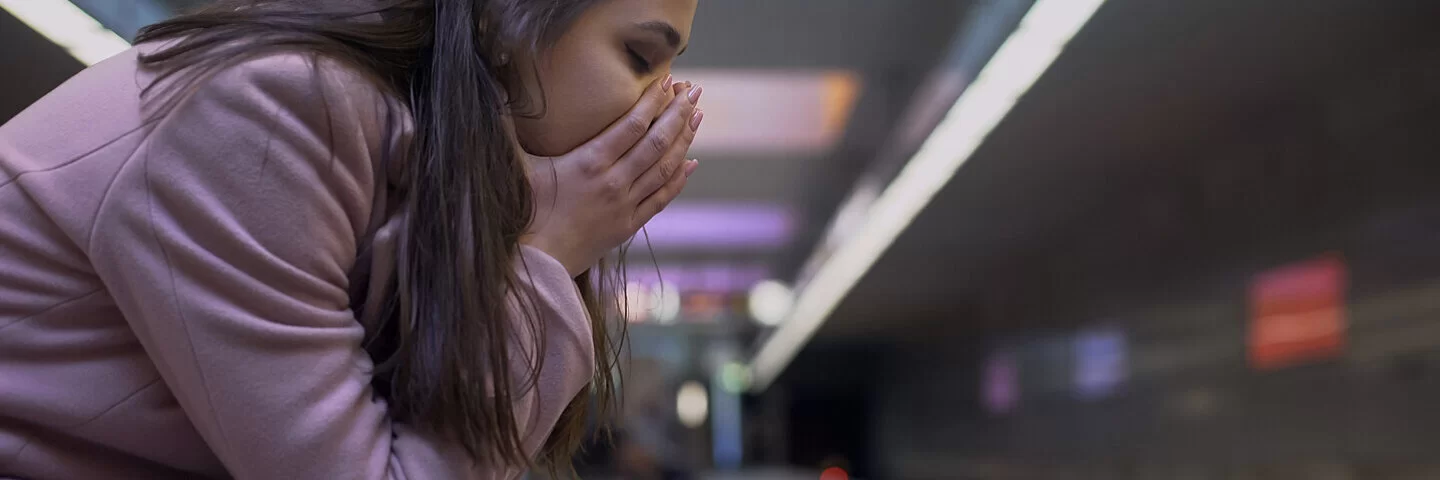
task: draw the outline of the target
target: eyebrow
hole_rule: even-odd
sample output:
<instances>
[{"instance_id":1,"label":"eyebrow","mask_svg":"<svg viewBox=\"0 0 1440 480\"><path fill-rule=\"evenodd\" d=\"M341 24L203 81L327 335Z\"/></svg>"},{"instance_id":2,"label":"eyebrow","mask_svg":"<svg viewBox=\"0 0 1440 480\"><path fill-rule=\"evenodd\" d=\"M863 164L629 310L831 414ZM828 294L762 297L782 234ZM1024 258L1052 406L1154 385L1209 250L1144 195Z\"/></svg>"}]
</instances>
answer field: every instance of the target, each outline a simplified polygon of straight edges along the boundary
<instances>
[{"instance_id":1,"label":"eyebrow","mask_svg":"<svg viewBox=\"0 0 1440 480\"><path fill-rule=\"evenodd\" d=\"M680 49L677 55L683 55L688 48L688 45L681 49L681 36L677 29L669 23L662 21L649 21L636 24L636 27L642 30L656 33L661 35L672 49Z\"/></svg>"}]
</instances>

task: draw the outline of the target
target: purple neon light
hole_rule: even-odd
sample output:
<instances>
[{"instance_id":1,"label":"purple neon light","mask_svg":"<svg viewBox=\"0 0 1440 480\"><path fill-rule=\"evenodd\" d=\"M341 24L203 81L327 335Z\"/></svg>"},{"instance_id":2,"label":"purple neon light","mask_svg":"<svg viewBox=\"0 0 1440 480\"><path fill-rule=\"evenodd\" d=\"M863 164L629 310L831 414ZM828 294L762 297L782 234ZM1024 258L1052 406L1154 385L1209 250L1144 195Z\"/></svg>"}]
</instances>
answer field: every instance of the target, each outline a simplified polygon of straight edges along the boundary
<instances>
[{"instance_id":1,"label":"purple neon light","mask_svg":"<svg viewBox=\"0 0 1440 480\"><path fill-rule=\"evenodd\" d=\"M984 365L982 384L982 401L987 411L993 414L1005 414L1014 410L1019 402L1019 366L1013 354L1007 351L993 353L986 361Z\"/></svg>"},{"instance_id":2,"label":"purple neon light","mask_svg":"<svg viewBox=\"0 0 1440 480\"><path fill-rule=\"evenodd\" d=\"M791 211L783 206L767 204L697 203L685 204L673 204L655 217L645 226L651 246L659 248L696 247L725 248L777 248L785 245L793 236L794 220Z\"/></svg>"}]
</instances>

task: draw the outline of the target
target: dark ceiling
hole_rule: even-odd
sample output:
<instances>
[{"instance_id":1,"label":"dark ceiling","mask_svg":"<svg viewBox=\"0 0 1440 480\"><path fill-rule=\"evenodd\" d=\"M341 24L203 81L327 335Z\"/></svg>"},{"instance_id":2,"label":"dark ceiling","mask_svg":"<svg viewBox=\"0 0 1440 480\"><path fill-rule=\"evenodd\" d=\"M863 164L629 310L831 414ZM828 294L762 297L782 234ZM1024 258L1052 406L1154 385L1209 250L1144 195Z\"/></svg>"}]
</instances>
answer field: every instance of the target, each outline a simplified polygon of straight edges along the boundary
<instances>
[{"instance_id":1,"label":"dark ceiling","mask_svg":"<svg viewBox=\"0 0 1440 480\"><path fill-rule=\"evenodd\" d=\"M705 173L692 179L682 200L768 202L789 205L798 213L798 234L788 247L764 258L777 264L776 277L789 278L810 253L822 229L857 178L878 153L916 89L943 54L972 2L923 0L701 0L689 49L676 68L854 70L864 85L845 134L833 151L808 156L718 155L695 152L706 164ZM682 262L696 252L674 252ZM670 252L658 252L663 262Z\"/></svg>"},{"instance_id":2,"label":"dark ceiling","mask_svg":"<svg viewBox=\"0 0 1440 480\"><path fill-rule=\"evenodd\" d=\"M834 362L830 350L935 341L1022 328L1063 327L1137 305L1179 301L1171 292L1194 290L1297 251L1319 252L1339 241L1336 233L1371 212L1431 195L1440 172L1440 149L1431 138L1440 101L1440 33L1433 28L1440 4L1425 2L1331 0L1290 2L1110 0L961 171L838 308L799 363ZM1406 118L1403 129L1366 119Z\"/></svg>"},{"instance_id":3,"label":"dark ceiling","mask_svg":"<svg viewBox=\"0 0 1440 480\"><path fill-rule=\"evenodd\" d=\"M24 66L20 73L13 71L0 79L0 123L3 123L21 111L36 99L48 92L58 84L81 70L83 65L68 55L65 51L34 31L4 10L0 10L0 53L0 65L11 66Z\"/></svg>"}]
</instances>

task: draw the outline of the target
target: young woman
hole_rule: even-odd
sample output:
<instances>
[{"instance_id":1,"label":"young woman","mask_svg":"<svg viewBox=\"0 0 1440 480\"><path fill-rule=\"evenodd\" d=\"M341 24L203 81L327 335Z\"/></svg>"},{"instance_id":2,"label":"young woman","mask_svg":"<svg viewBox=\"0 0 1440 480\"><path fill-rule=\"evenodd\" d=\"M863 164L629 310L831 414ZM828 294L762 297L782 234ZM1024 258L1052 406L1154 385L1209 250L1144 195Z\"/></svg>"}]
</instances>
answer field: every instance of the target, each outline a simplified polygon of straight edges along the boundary
<instances>
[{"instance_id":1,"label":"young woman","mask_svg":"<svg viewBox=\"0 0 1440 480\"><path fill-rule=\"evenodd\" d=\"M668 66L686 48L697 0L233 0L145 29L135 49L88 69L0 128L0 478L240 478L244 479L513 478L537 464L564 468L578 443L592 397L602 406L612 398L613 344L595 266L678 194L697 165L684 157L701 121L701 88L671 79Z\"/></svg>"}]
</instances>

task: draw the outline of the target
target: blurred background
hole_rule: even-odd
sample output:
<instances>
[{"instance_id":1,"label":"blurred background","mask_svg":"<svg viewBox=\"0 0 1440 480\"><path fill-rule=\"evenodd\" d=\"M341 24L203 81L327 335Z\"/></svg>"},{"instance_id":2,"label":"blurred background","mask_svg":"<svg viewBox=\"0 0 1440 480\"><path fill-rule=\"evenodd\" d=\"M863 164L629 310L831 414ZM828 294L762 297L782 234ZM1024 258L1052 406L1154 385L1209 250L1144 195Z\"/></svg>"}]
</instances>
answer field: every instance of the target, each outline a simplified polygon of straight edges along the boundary
<instances>
[{"instance_id":1,"label":"blurred background","mask_svg":"<svg viewBox=\"0 0 1440 480\"><path fill-rule=\"evenodd\" d=\"M1421 0L702 0L689 49L675 75L706 85L707 127L691 154L707 165L632 251L627 306L631 338L615 442L596 442L577 464L584 478L689 479L1440 479L1440 149L1440 2ZM205 2L201 0L0 0L0 123L79 70L125 46L139 27Z\"/></svg>"}]
</instances>

